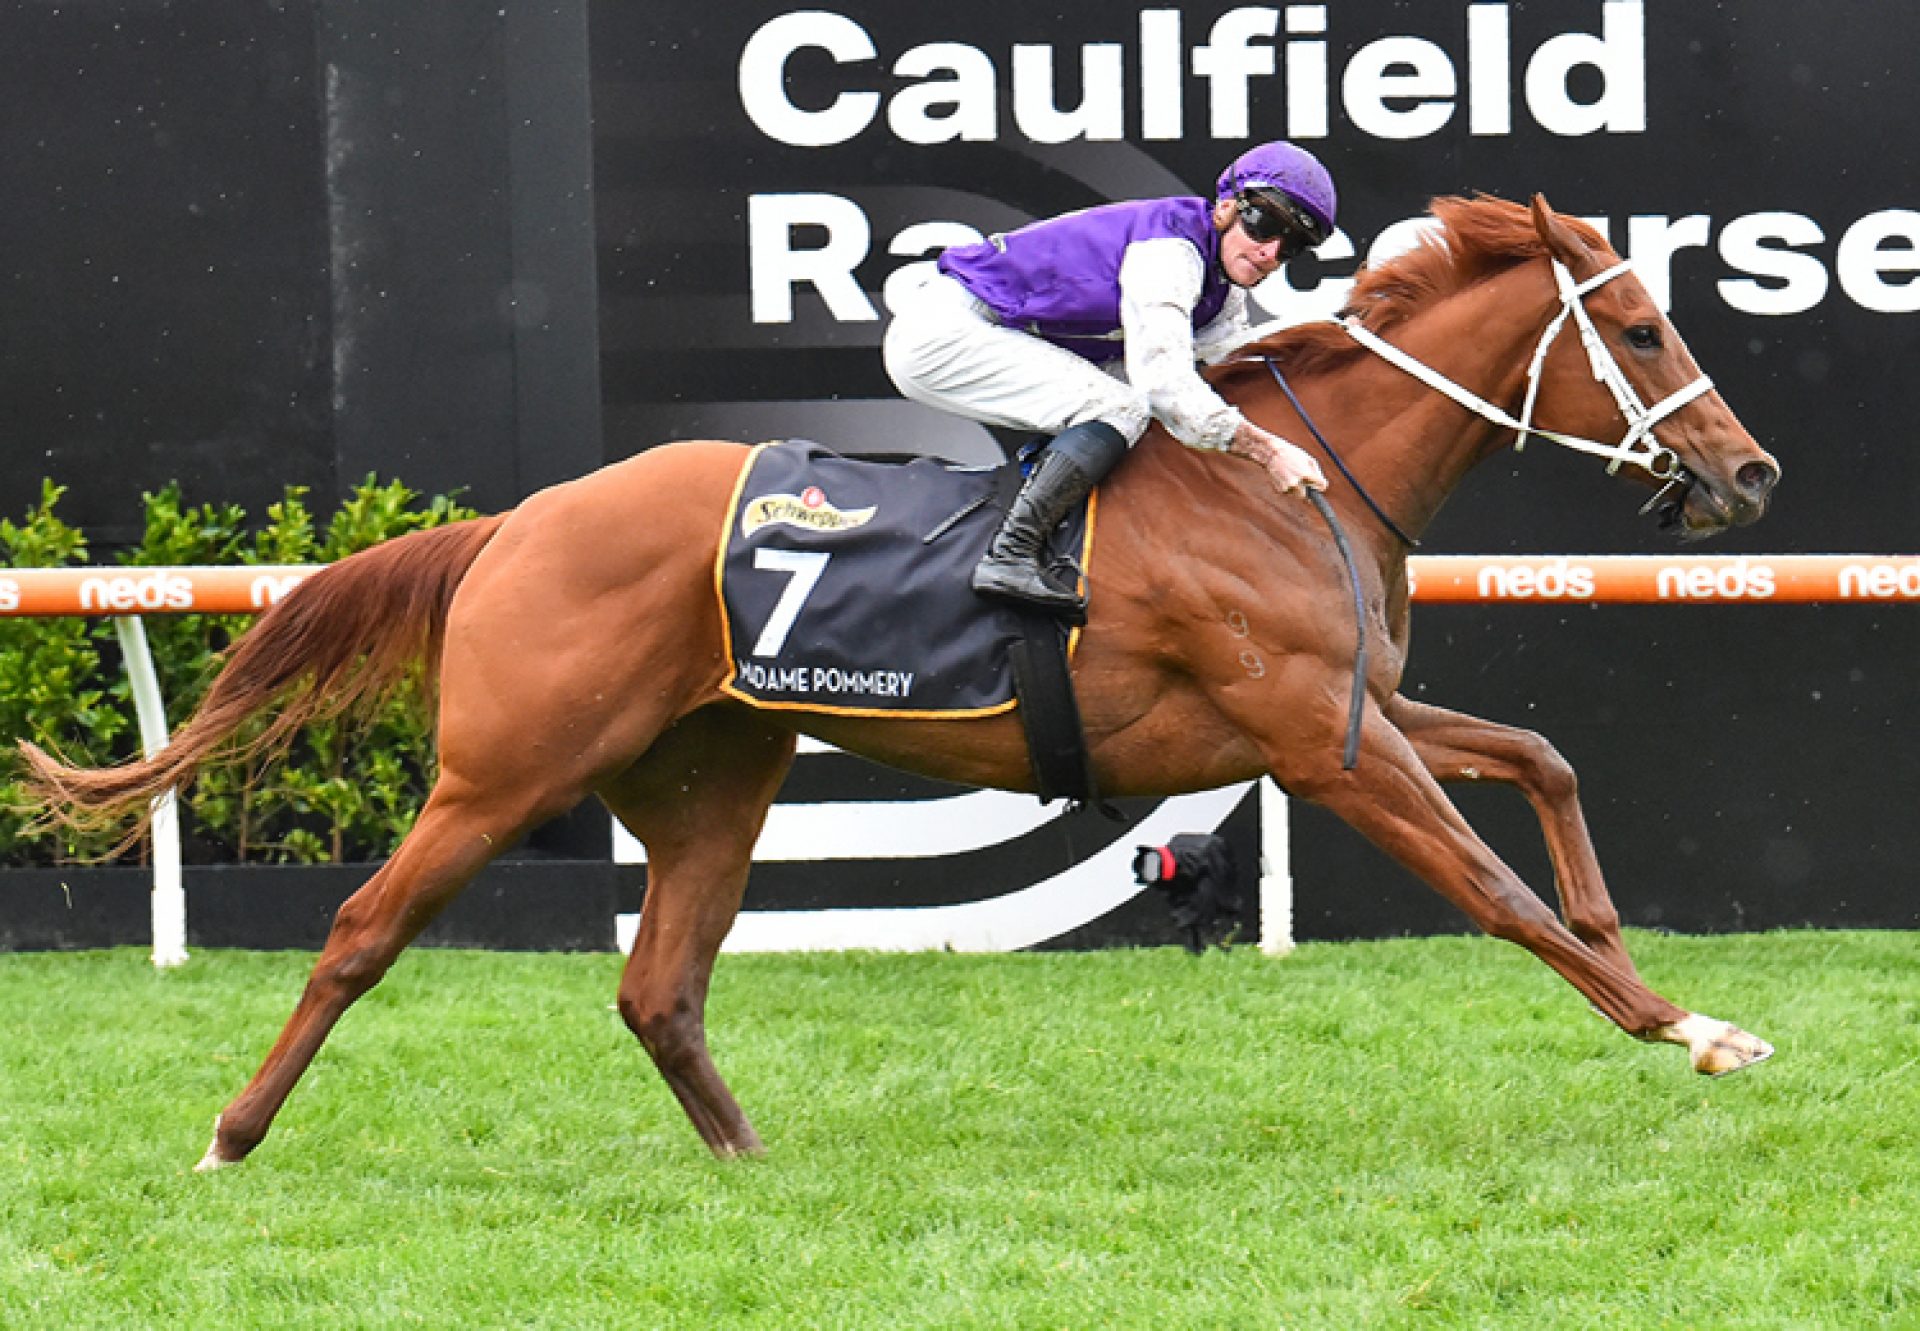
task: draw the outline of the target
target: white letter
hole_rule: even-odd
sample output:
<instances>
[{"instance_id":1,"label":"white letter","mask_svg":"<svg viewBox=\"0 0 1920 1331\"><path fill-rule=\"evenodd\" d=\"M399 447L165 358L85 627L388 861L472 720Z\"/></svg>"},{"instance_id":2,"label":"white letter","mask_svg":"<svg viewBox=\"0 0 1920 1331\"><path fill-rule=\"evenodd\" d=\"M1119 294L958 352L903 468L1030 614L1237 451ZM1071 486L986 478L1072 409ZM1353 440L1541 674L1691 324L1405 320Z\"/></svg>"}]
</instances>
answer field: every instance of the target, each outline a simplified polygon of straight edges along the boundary
<instances>
[{"instance_id":1,"label":"white letter","mask_svg":"<svg viewBox=\"0 0 1920 1331\"><path fill-rule=\"evenodd\" d=\"M1920 212L1896 209L1868 214L1851 226L1842 238L1837 251L1836 268L1843 291L1865 309L1883 313L1912 313L1920 310L1920 282L1912 278L1898 283L1884 282L1882 274L1920 272L1915 249L1920 246ZM1901 241L1897 247L1887 247L1886 241Z\"/></svg>"},{"instance_id":2,"label":"white letter","mask_svg":"<svg viewBox=\"0 0 1920 1331\"><path fill-rule=\"evenodd\" d=\"M1827 269L1817 257L1797 252L1793 247L1817 244L1824 240L1823 230L1810 218L1790 212L1762 212L1732 220L1722 232L1719 247L1720 256L1735 270L1773 281L1769 286L1748 278L1722 280L1716 284L1722 299L1733 309L1753 315L1792 315L1810 310L1825 297L1829 283Z\"/></svg>"},{"instance_id":3,"label":"white letter","mask_svg":"<svg viewBox=\"0 0 1920 1331\"><path fill-rule=\"evenodd\" d=\"M977 243L985 237L976 229L963 223L947 221L929 221L908 226L897 234L888 247L888 254L900 257L914 257L953 246ZM903 300L936 273L934 260L904 264L889 275L882 287L883 301L890 311L897 313Z\"/></svg>"},{"instance_id":4,"label":"white letter","mask_svg":"<svg viewBox=\"0 0 1920 1331\"><path fill-rule=\"evenodd\" d=\"M954 140L993 141L996 136L996 76L990 58L976 48L960 43L930 43L910 49L896 61L892 73L903 78L923 78L939 69L952 71L954 79L903 89L890 100L888 124L904 143L935 144ZM952 114L937 117L929 113L936 107L954 107Z\"/></svg>"},{"instance_id":5,"label":"white letter","mask_svg":"<svg viewBox=\"0 0 1920 1331\"><path fill-rule=\"evenodd\" d=\"M1141 72L1141 138L1148 140L1178 140L1183 134L1183 84L1181 64L1181 12L1176 9L1144 10L1140 13Z\"/></svg>"},{"instance_id":6,"label":"white letter","mask_svg":"<svg viewBox=\"0 0 1920 1331\"><path fill-rule=\"evenodd\" d=\"M1444 245L1443 227L1433 217L1425 215L1398 220L1378 232L1368 250L1366 261L1368 265L1377 266L1411 250L1429 238Z\"/></svg>"},{"instance_id":7,"label":"white letter","mask_svg":"<svg viewBox=\"0 0 1920 1331\"><path fill-rule=\"evenodd\" d=\"M1607 0L1603 7L1603 37L1573 32L1554 37L1542 45L1529 64L1526 76L1526 95L1529 108L1542 127L1562 136L1580 136L1604 130L1613 133L1640 133L1646 130L1644 14L1642 0ZM1601 72L1603 92L1592 105L1574 102L1568 88L1568 75L1576 66L1586 64Z\"/></svg>"},{"instance_id":8,"label":"white letter","mask_svg":"<svg viewBox=\"0 0 1920 1331\"><path fill-rule=\"evenodd\" d=\"M1287 134L1291 138L1323 138L1329 134L1330 100L1326 41L1289 40L1286 47ZM1323 5L1289 5L1286 11L1286 27L1289 34L1324 34L1327 29L1327 8Z\"/></svg>"},{"instance_id":9,"label":"white letter","mask_svg":"<svg viewBox=\"0 0 1920 1331\"><path fill-rule=\"evenodd\" d=\"M1081 64L1081 103L1075 111L1063 112L1057 107L1053 47L1046 45L1014 45L1012 57L1013 108L1015 125L1035 143L1054 144L1082 137L1088 141L1116 141L1124 136L1124 114L1122 101L1123 71L1121 46L1109 43L1083 45Z\"/></svg>"},{"instance_id":10,"label":"white letter","mask_svg":"<svg viewBox=\"0 0 1920 1331\"><path fill-rule=\"evenodd\" d=\"M1242 7L1223 13L1210 28L1208 45L1193 50L1193 73L1208 79L1211 111L1210 130L1215 139L1243 139L1250 136L1248 79L1254 74L1271 75L1276 67L1272 47L1249 48L1248 41L1260 37L1271 39L1278 29L1279 11L1271 8Z\"/></svg>"},{"instance_id":11,"label":"white letter","mask_svg":"<svg viewBox=\"0 0 1920 1331\"><path fill-rule=\"evenodd\" d=\"M1628 254L1634 265L1634 272L1657 306L1664 312L1671 307L1671 258L1679 249L1709 245L1711 238L1711 221L1708 216L1696 214L1674 219L1658 215L1637 215L1628 219Z\"/></svg>"},{"instance_id":12,"label":"white letter","mask_svg":"<svg viewBox=\"0 0 1920 1331\"><path fill-rule=\"evenodd\" d=\"M1412 37L1388 37L1369 44L1356 54L1343 75L1343 100L1350 119L1364 132L1383 139L1400 140L1427 137L1444 127L1454 114L1455 72L1447 53L1429 41ZM1402 111L1387 107L1387 99L1409 100L1418 104ZM1409 66L1412 73L1389 73L1394 66Z\"/></svg>"},{"instance_id":13,"label":"white letter","mask_svg":"<svg viewBox=\"0 0 1920 1331\"><path fill-rule=\"evenodd\" d=\"M1511 133L1511 97L1510 16L1507 4L1472 3L1468 8L1468 60L1470 133L1477 136L1503 136Z\"/></svg>"},{"instance_id":14,"label":"white letter","mask_svg":"<svg viewBox=\"0 0 1920 1331\"><path fill-rule=\"evenodd\" d=\"M1291 324L1318 318L1330 318L1344 306L1353 286L1353 277L1324 276L1310 288L1295 286L1287 266L1283 266L1256 286L1250 293L1258 307L1280 321ZM1353 243L1343 231L1336 229L1329 239L1312 252L1322 265L1353 259L1355 255Z\"/></svg>"},{"instance_id":15,"label":"white letter","mask_svg":"<svg viewBox=\"0 0 1920 1331\"><path fill-rule=\"evenodd\" d=\"M842 93L823 111L807 111L795 106L785 93L786 67L789 58L799 47L823 47L838 63L876 58L877 52L868 34L854 21L833 13L806 11L781 15L759 28L743 48L737 77L742 107L758 129L775 140L797 147L816 147L848 142L870 124L880 101L878 92Z\"/></svg>"},{"instance_id":16,"label":"white letter","mask_svg":"<svg viewBox=\"0 0 1920 1331\"><path fill-rule=\"evenodd\" d=\"M853 270L868 254L871 227L862 209L850 199L824 193L749 195L748 208L751 316L754 323L788 323L794 318L793 286L801 282L812 282L835 319L851 322L876 320L878 315L853 276ZM794 228L808 225L825 227L827 243L816 249L791 249Z\"/></svg>"}]
</instances>

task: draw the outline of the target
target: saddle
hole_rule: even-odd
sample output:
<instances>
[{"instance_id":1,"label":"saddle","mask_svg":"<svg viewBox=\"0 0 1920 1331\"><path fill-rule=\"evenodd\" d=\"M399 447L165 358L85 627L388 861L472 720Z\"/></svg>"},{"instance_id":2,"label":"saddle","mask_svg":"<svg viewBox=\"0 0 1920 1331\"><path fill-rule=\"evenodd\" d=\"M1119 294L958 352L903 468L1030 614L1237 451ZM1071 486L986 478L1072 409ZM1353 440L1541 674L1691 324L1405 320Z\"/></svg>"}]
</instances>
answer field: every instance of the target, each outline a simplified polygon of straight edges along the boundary
<instances>
[{"instance_id":1,"label":"saddle","mask_svg":"<svg viewBox=\"0 0 1920 1331\"><path fill-rule=\"evenodd\" d=\"M722 691L756 708L871 717L978 718L1020 709L1041 798L1095 799L1068 665L1080 634L1046 616L986 600L972 592L968 580L1020 481L1017 466L965 467L925 458L894 462L844 456L815 443L792 439L758 446L741 474L719 546L716 585L729 648L729 672ZM1055 557L1087 568L1091 560L1097 499L1091 499L1053 533Z\"/></svg>"}]
</instances>

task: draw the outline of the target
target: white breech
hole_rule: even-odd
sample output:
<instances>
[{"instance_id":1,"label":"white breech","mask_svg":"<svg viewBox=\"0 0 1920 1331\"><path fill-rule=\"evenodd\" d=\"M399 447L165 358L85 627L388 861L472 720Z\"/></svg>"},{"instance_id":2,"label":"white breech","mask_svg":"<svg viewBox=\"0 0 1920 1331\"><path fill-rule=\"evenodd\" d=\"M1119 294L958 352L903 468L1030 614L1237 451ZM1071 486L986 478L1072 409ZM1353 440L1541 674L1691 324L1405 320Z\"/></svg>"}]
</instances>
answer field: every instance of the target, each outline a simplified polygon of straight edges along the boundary
<instances>
[{"instance_id":1,"label":"white breech","mask_svg":"<svg viewBox=\"0 0 1920 1331\"><path fill-rule=\"evenodd\" d=\"M1126 382L1082 357L1035 336L997 323L985 305L953 278L940 273L902 302L884 336L883 361L896 387L907 398L970 419L1007 428L1054 435L1075 424L1098 420L1113 426L1133 445L1146 430L1152 415L1146 398Z\"/></svg>"}]
</instances>

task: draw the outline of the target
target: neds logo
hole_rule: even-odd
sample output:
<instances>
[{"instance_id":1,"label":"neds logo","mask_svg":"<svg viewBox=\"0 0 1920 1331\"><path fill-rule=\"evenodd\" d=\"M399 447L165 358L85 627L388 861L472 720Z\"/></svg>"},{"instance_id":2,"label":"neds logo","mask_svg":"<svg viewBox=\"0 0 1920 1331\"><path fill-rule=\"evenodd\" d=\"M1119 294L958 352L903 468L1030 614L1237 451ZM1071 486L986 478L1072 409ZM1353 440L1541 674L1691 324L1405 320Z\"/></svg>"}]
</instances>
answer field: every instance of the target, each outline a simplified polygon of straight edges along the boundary
<instances>
[{"instance_id":1,"label":"neds logo","mask_svg":"<svg viewBox=\"0 0 1920 1331\"><path fill-rule=\"evenodd\" d=\"M123 575L85 578L79 586L79 599L82 611L185 610L194 607L193 585L186 577L161 571L142 576Z\"/></svg>"},{"instance_id":2,"label":"neds logo","mask_svg":"<svg viewBox=\"0 0 1920 1331\"><path fill-rule=\"evenodd\" d=\"M249 600L254 609L262 609L277 602L304 580L304 573L282 576L264 575L254 578L249 586Z\"/></svg>"},{"instance_id":3,"label":"neds logo","mask_svg":"<svg viewBox=\"0 0 1920 1331\"><path fill-rule=\"evenodd\" d=\"M1920 558L1903 563L1885 562L1849 564L1842 568L1839 577L1839 593L1842 599L1885 599L1896 598L1920 599Z\"/></svg>"},{"instance_id":4,"label":"neds logo","mask_svg":"<svg viewBox=\"0 0 1920 1331\"><path fill-rule=\"evenodd\" d=\"M1488 600L1590 599L1596 591L1595 571L1589 566L1562 558L1541 565L1489 566L1479 570L1476 584L1479 597Z\"/></svg>"},{"instance_id":5,"label":"neds logo","mask_svg":"<svg viewBox=\"0 0 1920 1331\"><path fill-rule=\"evenodd\" d=\"M1656 576L1656 594L1660 600L1716 599L1728 600L1772 598L1776 590L1776 575L1771 565L1742 558L1716 567L1701 565L1686 566L1668 565L1661 568Z\"/></svg>"},{"instance_id":6,"label":"neds logo","mask_svg":"<svg viewBox=\"0 0 1920 1331\"><path fill-rule=\"evenodd\" d=\"M18 609L21 603L21 590L18 582L10 578L0 578L0 612L10 612Z\"/></svg>"}]
</instances>

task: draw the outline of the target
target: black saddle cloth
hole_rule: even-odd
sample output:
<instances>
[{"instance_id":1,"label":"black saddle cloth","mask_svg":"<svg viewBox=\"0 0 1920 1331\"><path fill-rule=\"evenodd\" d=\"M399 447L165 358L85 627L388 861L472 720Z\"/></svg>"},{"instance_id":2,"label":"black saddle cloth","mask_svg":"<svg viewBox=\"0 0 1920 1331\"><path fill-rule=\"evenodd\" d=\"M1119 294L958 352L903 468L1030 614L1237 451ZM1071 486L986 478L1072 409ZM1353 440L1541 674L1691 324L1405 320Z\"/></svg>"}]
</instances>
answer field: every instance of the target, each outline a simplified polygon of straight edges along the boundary
<instances>
[{"instance_id":1,"label":"black saddle cloth","mask_svg":"<svg viewBox=\"0 0 1920 1331\"><path fill-rule=\"evenodd\" d=\"M1001 496L1009 491L1006 469L965 468L925 458L896 463L849 458L801 440L759 446L745 469L728 516L716 574L733 665L724 691L752 705L854 715L950 717L992 715L1015 705L1007 648L1022 637L1019 613L976 596L968 579L1002 517ZM1092 553L1093 507L1078 510L1054 535L1056 550L1071 551L1083 569Z\"/></svg>"}]
</instances>

